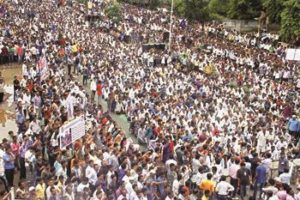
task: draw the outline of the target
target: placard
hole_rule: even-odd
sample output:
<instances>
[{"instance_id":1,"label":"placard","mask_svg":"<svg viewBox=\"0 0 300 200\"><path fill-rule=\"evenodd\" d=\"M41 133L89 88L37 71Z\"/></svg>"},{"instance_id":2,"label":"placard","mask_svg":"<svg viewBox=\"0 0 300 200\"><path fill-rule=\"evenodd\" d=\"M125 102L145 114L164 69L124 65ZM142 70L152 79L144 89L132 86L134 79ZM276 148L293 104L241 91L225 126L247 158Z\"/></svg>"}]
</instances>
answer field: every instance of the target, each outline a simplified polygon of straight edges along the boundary
<instances>
[{"instance_id":1,"label":"placard","mask_svg":"<svg viewBox=\"0 0 300 200\"><path fill-rule=\"evenodd\" d=\"M300 61L300 49L287 49L286 52L286 60Z\"/></svg>"},{"instance_id":2,"label":"placard","mask_svg":"<svg viewBox=\"0 0 300 200\"><path fill-rule=\"evenodd\" d=\"M69 122L61 127L59 132L60 140L60 148L63 149L78 139L79 139L85 135L85 121L83 117L79 117Z\"/></svg>"}]
</instances>

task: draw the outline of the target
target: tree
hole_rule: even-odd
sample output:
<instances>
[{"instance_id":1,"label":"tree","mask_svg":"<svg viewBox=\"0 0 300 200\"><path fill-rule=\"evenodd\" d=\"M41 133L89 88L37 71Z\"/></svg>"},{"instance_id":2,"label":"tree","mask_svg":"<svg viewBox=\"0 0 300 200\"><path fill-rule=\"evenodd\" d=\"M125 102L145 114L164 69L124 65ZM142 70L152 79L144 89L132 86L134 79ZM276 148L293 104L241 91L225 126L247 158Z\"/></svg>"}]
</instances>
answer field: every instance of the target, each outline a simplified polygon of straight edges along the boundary
<instances>
[{"instance_id":1,"label":"tree","mask_svg":"<svg viewBox=\"0 0 300 200\"><path fill-rule=\"evenodd\" d=\"M254 19L254 18L259 16L262 8L262 5L260 0L230 0L229 5L228 13L227 13L229 18L235 19L246 20Z\"/></svg>"},{"instance_id":2,"label":"tree","mask_svg":"<svg viewBox=\"0 0 300 200\"><path fill-rule=\"evenodd\" d=\"M270 22L275 23L280 23L281 19L281 14L284 8L283 1L284 0L263 0L263 6L265 10L267 15L269 18Z\"/></svg>"},{"instance_id":3,"label":"tree","mask_svg":"<svg viewBox=\"0 0 300 200\"><path fill-rule=\"evenodd\" d=\"M160 6L161 2L160 0L148 0L148 4L150 9L154 9Z\"/></svg>"},{"instance_id":4,"label":"tree","mask_svg":"<svg viewBox=\"0 0 300 200\"><path fill-rule=\"evenodd\" d=\"M150 9L154 9L160 6L162 2L162 0L119 0L119 2L123 2L136 5L144 7L148 6Z\"/></svg>"},{"instance_id":5,"label":"tree","mask_svg":"<svg viewBox=\"0 0 300 200\"><path fill-rule=\"evenodd\" d=\"M173 0L174 2L174 11L177 15L182 16L186 15L185 14L185 5L183 1L184 0ZM169 0L169 4L171 7L171 4L172 0Z\"/></svg>"},{"instance_id":6,"label":"tree","mask_svg":"<svg viewBox=\"0 0 300 200\"><path fill-rule=\"evenodd\" d=\"M83 4L87 4L88 0L77 0L78 2Z\"/></svg>"},{"instance_id":7,"label":"tree","mask_svg":"<svg viewBox=\"0 0 300 200\"><path fill-rule=\"evenodd\" d=\"M281 22L280 35L282 40L287 41L299 39L300 35L300 4L299 0L286 0L288 1L284 2L284 9L282 13L281 14Z\"/></svg>"},{"instance_id":8,"label":"tree","mask_svg":"<svg viewBox=\"0 0 300 200\"><path fill-rule=\"evenodd\" d=\"M184 15L187 19L191 20L195 20L200 21L204 26L204 23L210 19L210 16L208 6L209 1L205 0L183 0L184 8Z\"/></svg>"},{"instance_id":9,"label":"tree","mask_svg":"<svg viewBox=\"0 0 300 200\"><path fill-rule=\"evenodd\" d=\"M217 19L221 19L227 16L227 12L229 7L229 0L210 0L209 4L208 5L209 11L212 18Z\"/></svg>"},{"instance_id":10,"label":"tree","mask_svg":"<svg viewBox=\"0 0 300 200\"><path fill-rule=\"evenodd\" d=\"M110 20L112 20L112 22L118 24L120 21L122 17L121 16L121 9L120 4L116 1L115 1L105 7L105 13Z\"/></svg>"}]
</instances>

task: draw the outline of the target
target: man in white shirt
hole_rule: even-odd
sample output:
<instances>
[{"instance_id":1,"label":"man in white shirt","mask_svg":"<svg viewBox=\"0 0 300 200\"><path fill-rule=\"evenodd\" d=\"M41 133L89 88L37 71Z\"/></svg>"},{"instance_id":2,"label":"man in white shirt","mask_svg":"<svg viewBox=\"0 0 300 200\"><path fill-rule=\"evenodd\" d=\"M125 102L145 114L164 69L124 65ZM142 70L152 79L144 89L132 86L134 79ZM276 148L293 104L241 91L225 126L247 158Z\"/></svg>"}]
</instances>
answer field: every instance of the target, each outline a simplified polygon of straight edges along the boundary
<instances>
[{"instance_id":1,"label":"man in white shirt","mask_svg":"<svg viewBox=\"0 0 300 200\"><path fill-rule=\"evenodd\" d=\"M196 157L192 159L192 168L193 172L198 172L198 170L201 165L200 160L199 162L200 156L198 155L196 155Z\"/></svg>"},{"instance_id":2,"label":"man in white shirt","mask_svg":"<svg viewBox=\"0 0 300 200\"><path fill-rule=\"evenodd\" d=\"M172 184L172 191L175 196L178 196L179 194L179 189L181 184L180 183L182 179L182 175L180 174L178 174L177 179L175 178Z\"/></svg>"},{"instance_id":3,"label":"man in white shirt","mask_svg":"<svg viewBox=\"0 0 300 200\"><path fill-rule=\"evenodd\" d=\"M291 170L289 169L284 169L284 172L283 173L279 175L279 177L281 181L281 183L287 184L290 185L291 177L292 168Z\"/></svg>"},{"instance_id":4,"label":"man in white shirt","mask_svg":"<svg viewBox=\"0 0 300 200\"><path fill-rule=\"evenodd\" d=\"M232 195L235 195L237 190L238 183L237 176L237 172L240 168L239 163L240 162L237 158L235 161L229 168L230 184L233 185L233 186L235 189L233 193L235 193Z\"/></svg>"},{"instance_id":5,"label":"man in white shirt","mask_svg":"<svg viewBox=\"0 0 300 200\"><path fill-rule=\"evenodd\" d=\"M52 179L51 178L48 182L48 186L46 190L46 196L48 200L49 200L52 195L51 190L51 188L55 188L56 191L59 192L59 188L55 185L54 184L54 180Z\"/></svg>"},{"instance_id":6,"label":"man in white shirt","mask_svg":"<svg viewBox=\"0 0 300 200\"><path fill-rule=\"evenodd\" d=\"M0 147L0 179L3 183L7 192L9 191L7 184L6 177L5 179L5 175L4 171L5 173L4 163L3 156L5 152L2 150L2 144Z\"/></svg>"},{"instance_id":7,"label":"man in white shirt","mask_svg":"<svg viewBox=\"0 0 300 200\"><path fill-rule=\"evenodd\" d=\"M77 186L77 190L78 194L79 192L83 192L85 188L89 188L89 179L85 177L81 180L83 181Z\"/></svg>"},{"instance_id":8,"label":"man in white shirt","mask_svg":"<svg viewBox=\"0 0 300 200\"><path fill-rule=\"evenodd\" d=\"M224 200L228 197L229 193L230 192L234 191L234 188L230 183L226 182L226 178L225 176L221 176L220 182L216 185L216 192L218 196L218 197L220 200Z\"/></svg>"},{"instance_id":9,"label":"man in white shirt","mask_svg":"<svg viewBox=\"0 0 300 200\"><path fill-rule=\"evenodd\" d=\"M96 78L95 78L91 80L90 85L90 89L92 93L91 99L94 100L96 91L97 89L97 85Z\"/></svg>"},{"instance_id":10,"label":"man in white shirt","mask_svg":"<svg viewBox=\"0 0 300 200\"><path fill-rule=\"evenodd\" d=\"M206 174L208 173L204 173L202 172L203 170L201 166L198 170L198 172L192 176L191 180L192 182L193 183L197 185L198 185L200 184L202 180L206 178Z\"/></svg>"},{"instance_id":11,"label":"man in white shirt","mask_svg":"<svg viewBox=\"0 0 300 200\"><path fill-rule=\"evenodd\" d=\"M257 149L258 153L264 153L266 148L266 130L264 129L258 133L257 140Z\"/></svg>"},{"instance_id":12,"label":"man in white shirt","mask_svg":"<svg viewBox=\"0 0 300 200\"><path fill-rule=\"evenodd\" d=\"M92 186L96 186L95 185L97 181L97 173L93 166L94 166L94 162L91 160L90 160L87 167L85 171L86 176L89 180L89 182Z\"/></svg>"}]
</instances>

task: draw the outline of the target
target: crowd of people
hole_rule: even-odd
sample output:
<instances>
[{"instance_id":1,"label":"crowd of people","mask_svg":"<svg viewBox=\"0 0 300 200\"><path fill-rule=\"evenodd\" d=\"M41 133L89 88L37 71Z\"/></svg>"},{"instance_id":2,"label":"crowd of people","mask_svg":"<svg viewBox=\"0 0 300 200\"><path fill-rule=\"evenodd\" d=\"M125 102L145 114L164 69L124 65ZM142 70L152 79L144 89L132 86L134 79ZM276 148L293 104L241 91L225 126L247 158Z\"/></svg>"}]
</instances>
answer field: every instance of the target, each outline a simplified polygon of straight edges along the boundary
<instances>
[{"instance_id":1,"label":"crowd of people","mask_svg":"<svg viewBox=\"0 0 300 200\"><path fill-rule=\"evenodd\" d=\"M118 24L111 21L104 12L105 2L93 1L87 6L74 1L36 0L8 0L1 4L0 9L2 33L0 37L1 63L12 61L21 62L23 77L16 77L13 83L18 132L9 132L9 138L3 139L0 148L0 177L6 190L15 186L17 199L77 200L86 199L96 200L191 199L218 199L223 200L238 197L242 199L299 200L300 196L291 176L298 167L293 161L299 159L299 145L300 123L298 119L300 78L298 73L299 63L285 60L285 47L271 34L250 35L228 30L217 24L208 24L204 26L174 17L170 53L165 46L145 48L145 44L162 43L169 28L169 17L163 9L150 10L121 3L122 19ZM86 135L65 148L60 148L59 129L66 122L83 115L86 120ZM109 113L125 114L130 122L130 130L144 148L135 143L111 117ZM87 20L88 8L98 12L97 18ZM102 100L107 101L108 113L101 107ZM272 173L272 163L278 161L277 171Z\"/></svg>"}]
</instances>

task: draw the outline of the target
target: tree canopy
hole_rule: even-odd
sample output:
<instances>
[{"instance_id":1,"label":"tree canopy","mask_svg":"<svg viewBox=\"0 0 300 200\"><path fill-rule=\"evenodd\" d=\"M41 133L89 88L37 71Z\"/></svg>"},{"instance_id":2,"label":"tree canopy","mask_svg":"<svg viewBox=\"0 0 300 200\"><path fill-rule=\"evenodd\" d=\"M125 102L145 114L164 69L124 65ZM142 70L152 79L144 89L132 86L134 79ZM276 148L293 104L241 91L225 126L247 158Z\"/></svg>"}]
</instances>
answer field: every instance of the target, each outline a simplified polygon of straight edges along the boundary
<instances>
[{"instance_id":1,"label":"tree canopy","mask_svg":"<svg viewBox=\"0 0 300 200\"><path fill-rule=\"evenodd\" d=\"M227 16L232 19L250 20L255 18L259 16L262 8L262 5L260 0L230 0L229 5Z\"/></svg>"},{"instance_id":2,"label":"tree canopy","mask_svg":"<svg viewBox=\"0 0 300 200\"><path fill-rule=\"evenodd\" d=\"M258 18L263 10L267 16L270 23L275 23L280 24L280 31L279 31L281 38L285 41L293 40L300 36L300 0L174 0L174 11L176 14L191 20L196 20L202 23L212 20L221 20L225 18L245 20L252 20ZM170 6L172 0L118 0L124 2L131 3L152 8L156 8L163 5Z\"/></svg>"},{"instance_id":3,"label":"tree canopy","mask_svg":"<svg viewBox=\"0 0 300 200\"><path fill-rule=\"evenodd\" d=\"M189 19L196 20L203 22L211 20L220 20L226 18L233 19L248 20L252 20L259 17L263 10L266 14L270 23L275 23L280 24L280 35L282 40L287 41L299 38L300 36L300 0L174 0L174 6L177 13Z\"/></svg>"},{"instance_id":4,"label":"tree canopy","mask_svg":"<svg viewBox=\"0 0 300 200\"><path fill-rule=\"evenodd\" d=\"M285 2L284 3L284 8L282 12L281 13L281 25L280 34L281 38L285 41L291 40L295 40L300 38L300 4L299 0L289 0Z\"/></svg>"}]
</instances>

